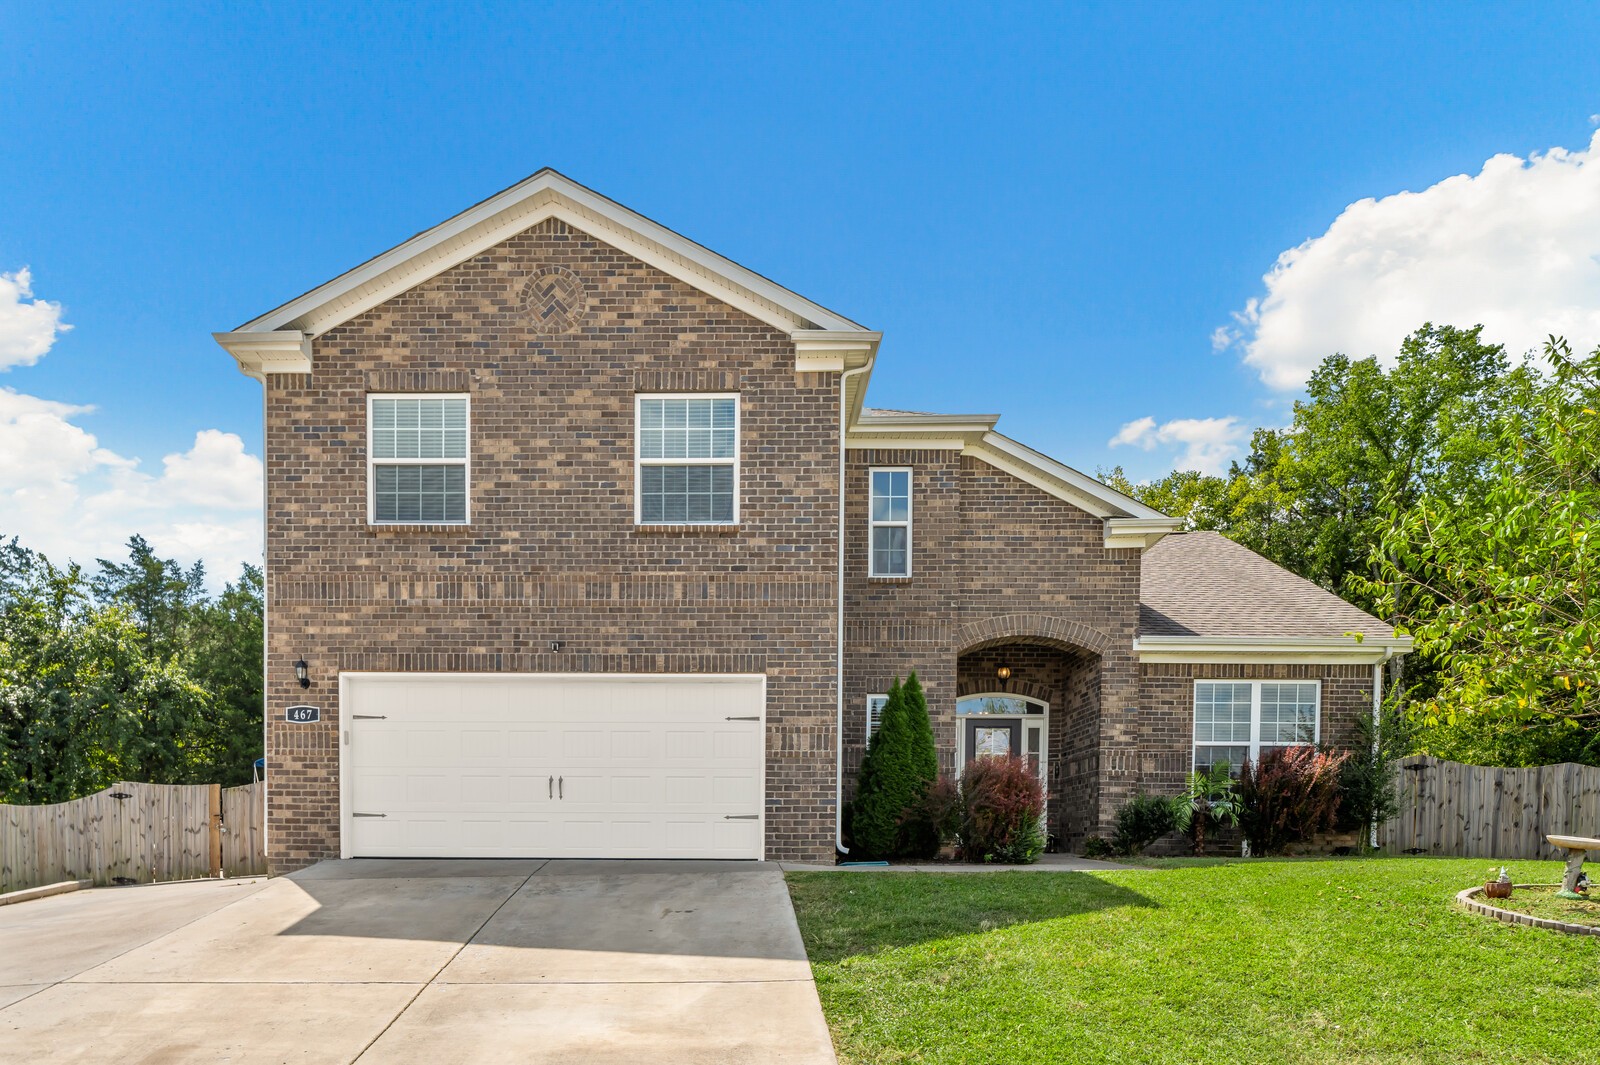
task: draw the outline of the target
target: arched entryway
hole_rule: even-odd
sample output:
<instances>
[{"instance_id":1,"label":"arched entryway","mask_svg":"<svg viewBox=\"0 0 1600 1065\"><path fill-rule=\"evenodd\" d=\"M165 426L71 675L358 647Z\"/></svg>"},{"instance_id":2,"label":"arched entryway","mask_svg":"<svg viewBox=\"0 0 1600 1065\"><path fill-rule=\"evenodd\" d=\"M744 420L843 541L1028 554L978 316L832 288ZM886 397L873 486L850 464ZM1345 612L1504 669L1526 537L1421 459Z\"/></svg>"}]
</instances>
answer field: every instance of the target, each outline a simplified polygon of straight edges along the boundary
<instances>
[{"instance_id":1,"label":"arched entryway","mask_svg":"<svg viewBox=\"0 0 1600 1065\"><path fill-rule=\"evenodd\" d=\"M1093 830L1100 709L1100 654L1054 636L1013 635L1005 637L991 636L958 654L955 717L955 760L958 767L984 754L1014 753L1035 760L1046 788L1048 828L1055 839L1073 844Z\"/></svg>"}]
</instances>

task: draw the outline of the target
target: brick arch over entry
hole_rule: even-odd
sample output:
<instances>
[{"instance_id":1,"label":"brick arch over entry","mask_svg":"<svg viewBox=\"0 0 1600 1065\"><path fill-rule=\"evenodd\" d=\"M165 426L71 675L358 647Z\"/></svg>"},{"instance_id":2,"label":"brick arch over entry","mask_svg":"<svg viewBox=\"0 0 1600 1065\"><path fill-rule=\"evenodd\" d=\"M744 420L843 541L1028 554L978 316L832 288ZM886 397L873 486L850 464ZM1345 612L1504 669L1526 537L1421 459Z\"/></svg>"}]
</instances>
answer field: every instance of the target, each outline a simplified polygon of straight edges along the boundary
<instances>
[{"instance_id":1,"label":"brick arch over entry","mask_svg":"<svg viewBox=\"0 0 1600 1065\"><path fill-rule=\"evenodd\" d=\"M962 653L999 645L1020 639L1051 643L1067 650L1086 650L1100 655L1111 647L1111 638L1104 633L1082 623L1044 614L1006 614L992 617L963 625L958 632L957 645Z\"/></svg>"},{"instance_id":2,"label":"brick arch over entry","mask_svg":"<svg viewBox=\"0 0 1600 1065\"><path fill-rule=\"evenodd\" d=\"M964 678L957 685L957 699L982 694L1003 694L1020 696L1051 705L1056 710L1061 698L1060 692L1052 686L1025 680L1000 682L992 678Z\"/></svg>"}]
</instances>

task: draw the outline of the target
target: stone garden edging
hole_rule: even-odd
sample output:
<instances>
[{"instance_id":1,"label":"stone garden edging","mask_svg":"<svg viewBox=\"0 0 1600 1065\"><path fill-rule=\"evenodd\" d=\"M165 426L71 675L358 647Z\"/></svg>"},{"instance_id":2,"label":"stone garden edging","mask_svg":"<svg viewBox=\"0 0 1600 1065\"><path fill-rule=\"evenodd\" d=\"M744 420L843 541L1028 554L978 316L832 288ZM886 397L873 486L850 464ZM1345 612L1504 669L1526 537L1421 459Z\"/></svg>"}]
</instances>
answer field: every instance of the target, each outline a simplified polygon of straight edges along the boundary
<instances>
[{"instance_id":1,"label":"stone garden edging","mask_svg":"<svg viewBox=\"0 0 1600 1065\"><path fill-rule=\"evenodd\" d=\"M1477 899L1485 891L1481 885L1458 892L1456 902L1469 912L1485 915L1506 923L1542 928L1568 934L1600 936L1600 926L1582 925L1547 919L1499 908ZM1559 885L1545 885L1517 884L1514 889L1542 887L1559 887Z\"/></svg>"}]
</instances>

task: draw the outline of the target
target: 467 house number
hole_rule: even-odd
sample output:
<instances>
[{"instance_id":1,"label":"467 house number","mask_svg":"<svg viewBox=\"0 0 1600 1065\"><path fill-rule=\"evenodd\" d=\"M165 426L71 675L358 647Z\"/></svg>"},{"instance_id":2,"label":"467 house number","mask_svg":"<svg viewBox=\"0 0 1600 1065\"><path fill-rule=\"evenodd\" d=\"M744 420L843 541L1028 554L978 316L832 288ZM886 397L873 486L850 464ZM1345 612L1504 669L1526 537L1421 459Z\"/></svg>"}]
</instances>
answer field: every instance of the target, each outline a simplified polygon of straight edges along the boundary
<instances>
[{"instance_id":1,"label":"467 house number","mask_svg":"<svg viewBox=\"0 0 1600 1065\"><path fill-rule=\"evenodd\" d=\"M320 708L306 705L288 706L285 711L285 721L293 723L313 723L320 721Z\"/></svg>"}]
</instances>

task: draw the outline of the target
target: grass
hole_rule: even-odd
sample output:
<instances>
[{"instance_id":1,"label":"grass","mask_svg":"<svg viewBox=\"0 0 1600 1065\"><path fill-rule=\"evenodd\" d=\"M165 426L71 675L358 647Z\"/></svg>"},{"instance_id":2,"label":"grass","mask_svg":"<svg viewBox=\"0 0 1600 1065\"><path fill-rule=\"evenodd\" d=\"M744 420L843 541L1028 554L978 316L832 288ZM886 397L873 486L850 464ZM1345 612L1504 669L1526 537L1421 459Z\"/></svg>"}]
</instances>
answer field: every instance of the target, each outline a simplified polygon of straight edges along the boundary
<instances>
[{"instance_id":1,"label":"grass","mask_svg":"<svg viewBox=\"0 0 1600 1065\"><path fill-rule=\"evenodd\" d=\"M1556 895L1557 886L1516 889L1510 899L1495 899L1481 896L1479 901L1498 908L1528 914L1535 917L1585 925L1600 925L1600 899L1576 900L1561 898Z\"/></svg>"},{"instance_id":2,"label":"grass","mask_svg":"<svg viewBox=\"0 0 1600 1065\"><path fill-rule=\"evenodd\" d=\"M842 1061L849 1063L1154 1062L1353 1063L1576 1062L1600 1059L1595 1011L1600 1005L1600 940L1508 925L1454 907L1454 892L1485 879L1484 861L1402 858L1232 862L1085 873L794 873L788 879L823 1005ZM1509 867L1519 883L1558 880L1559 863L1524 862Z\"/></svg>"}]
</instances>

